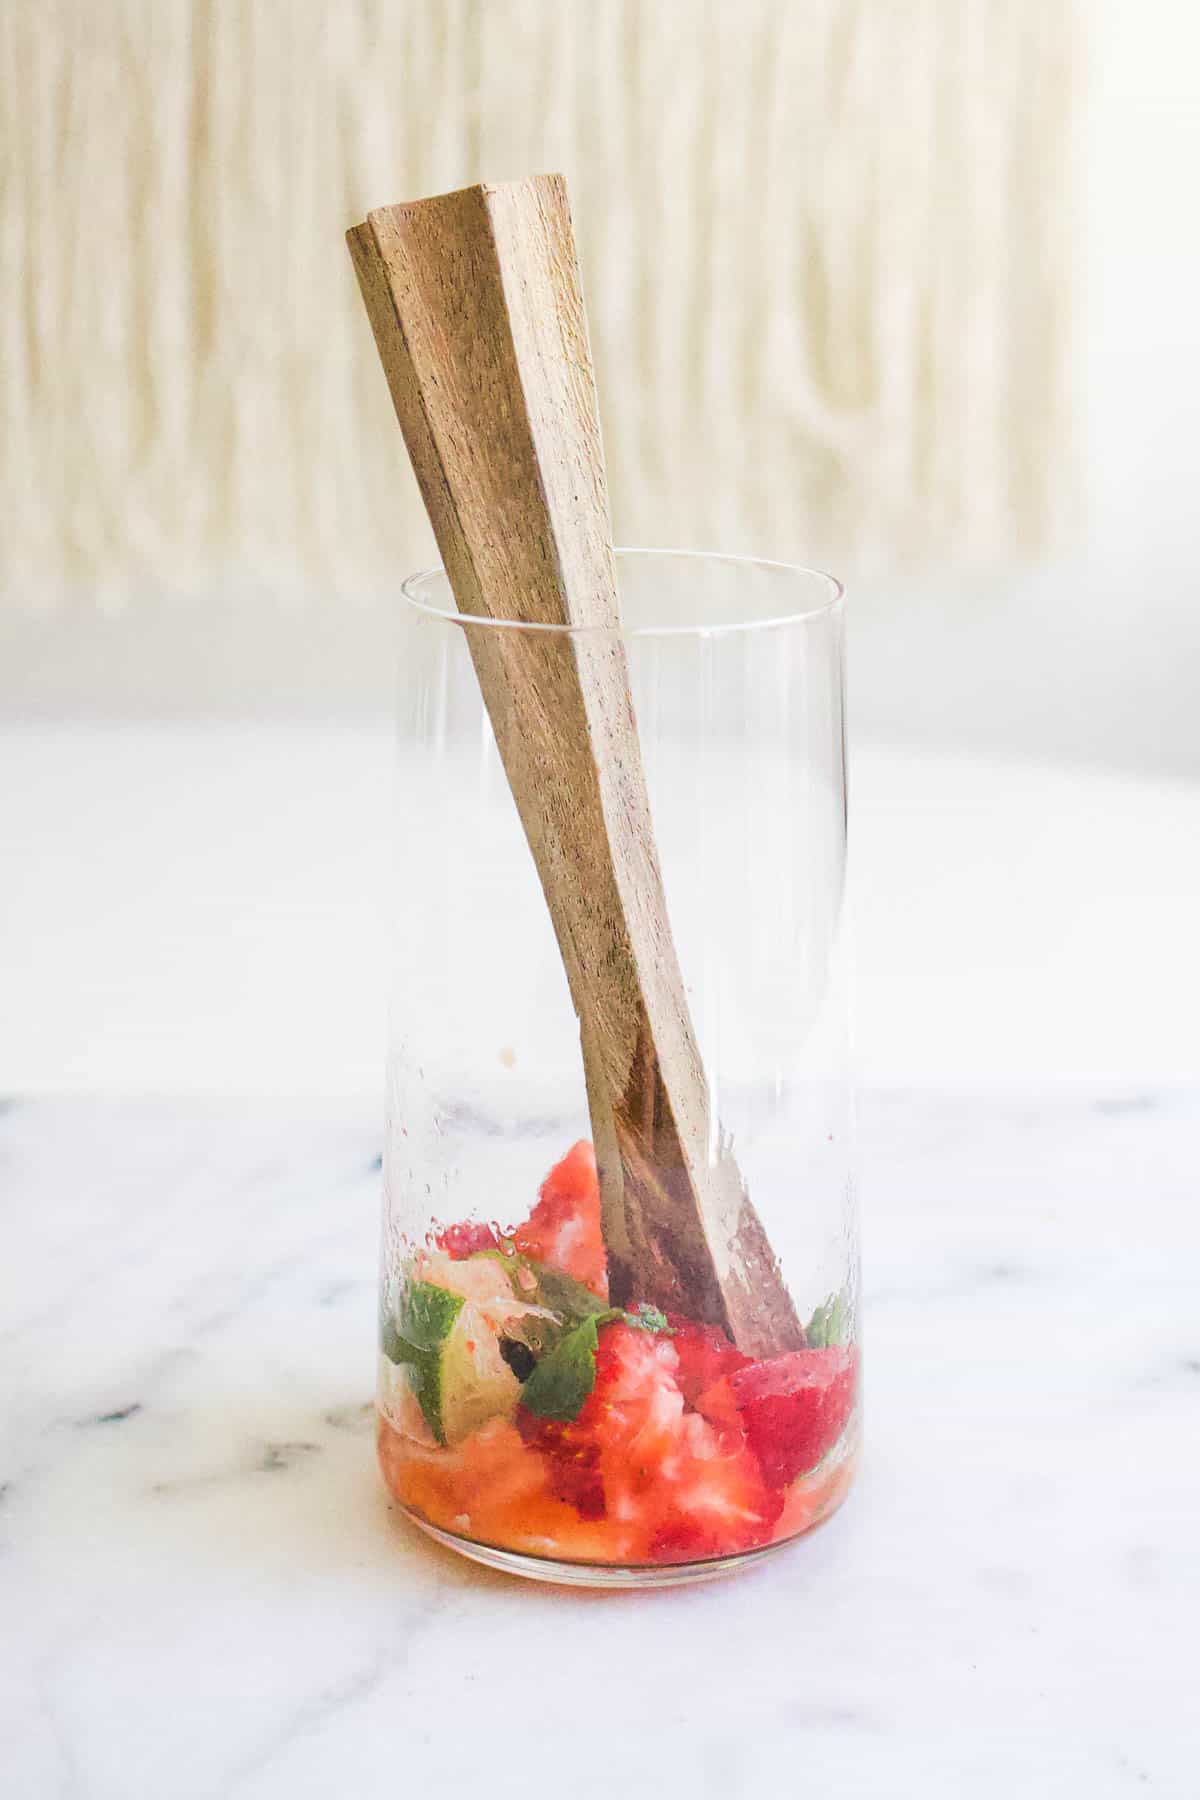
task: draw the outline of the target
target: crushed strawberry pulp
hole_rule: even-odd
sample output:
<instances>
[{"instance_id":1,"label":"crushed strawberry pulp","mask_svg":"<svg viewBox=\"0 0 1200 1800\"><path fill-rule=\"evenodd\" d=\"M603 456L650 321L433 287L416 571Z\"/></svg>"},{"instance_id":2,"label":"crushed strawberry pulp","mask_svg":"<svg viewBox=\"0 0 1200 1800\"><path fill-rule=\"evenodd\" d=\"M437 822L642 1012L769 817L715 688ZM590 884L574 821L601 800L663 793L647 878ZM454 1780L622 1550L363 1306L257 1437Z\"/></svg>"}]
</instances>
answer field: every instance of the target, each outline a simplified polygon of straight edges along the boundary
<instances>
[{"instance_id":1,"label":"crushed strawberry pulp","mask_svg":"<svg viewBox=\"0 0 1200 1800\"><path fill-rule=\"evenodd\" d=\"M857 1394L858 1356L845 1328L845 1305L835 1296L812 1316L805 1348L761 1360L742 1354L717 1327L641 1305L629 1310L610 1307L595 1157L582 1140L549 1172L527 1222L510 1231L478 1223L449 1224L411 1256L397 1322L385 1323L378 1448L387 1485L405 1507L446 1532L498 1547L565 1561L639 1565L677 1564L728 1557L793 1537L827 1515L842 1498L853 1468L847 1442Z\"/></svg>"}]
</instances>

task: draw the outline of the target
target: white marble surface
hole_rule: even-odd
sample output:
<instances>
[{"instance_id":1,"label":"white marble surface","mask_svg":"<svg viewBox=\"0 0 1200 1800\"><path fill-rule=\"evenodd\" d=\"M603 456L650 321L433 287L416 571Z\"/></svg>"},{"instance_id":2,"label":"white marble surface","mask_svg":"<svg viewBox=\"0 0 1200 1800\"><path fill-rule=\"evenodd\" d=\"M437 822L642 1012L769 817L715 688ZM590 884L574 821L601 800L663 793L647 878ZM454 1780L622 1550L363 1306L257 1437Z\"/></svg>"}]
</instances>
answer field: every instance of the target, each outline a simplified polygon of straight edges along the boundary
<instances>
[{"instance_id":1,"label":"white marble surface","mask_svg":"<svg viewBox=\"0 0 1200 1800\"><path fill-rule=\"evenodd\" d=\"M2 1457L0 1464L0 1759L10 1800L487 1796L919 1795L926 1800L1197 1795L1196 1616L1200 1595L1200 1314L1198 1310L1200 1093L1129 1085L1012 1091L870 1091L863 1102L867 1249L868 1454L858 1488L834 1522L781 1558L722 1585L644 1595L590 1595L517 1583L438 1551L394 1516L374 1471L369 1425L379 1134L373 1106L18 1100L0 1118Z\"/></svg>"},{"instance_id":2,"label":"white marble surface","mask_svg":"<svg viewBox=\"0 0 1200 1800\"><path fill-rule=\"evenodd\" d=\"M387 725L31 724L0 727L0 1091L376 1095L384 1057L391 850L428 868L432 847L413 844L395 807L393 738ZM1197 1078L1200 983L1194 924L1200 912L1200 783L854 742L851 766L851 881L857 961L856 1037L860 1068L869 1080L1017 1079L1083 1075L1132 1081Z\"/></svg>"}]
</instances>

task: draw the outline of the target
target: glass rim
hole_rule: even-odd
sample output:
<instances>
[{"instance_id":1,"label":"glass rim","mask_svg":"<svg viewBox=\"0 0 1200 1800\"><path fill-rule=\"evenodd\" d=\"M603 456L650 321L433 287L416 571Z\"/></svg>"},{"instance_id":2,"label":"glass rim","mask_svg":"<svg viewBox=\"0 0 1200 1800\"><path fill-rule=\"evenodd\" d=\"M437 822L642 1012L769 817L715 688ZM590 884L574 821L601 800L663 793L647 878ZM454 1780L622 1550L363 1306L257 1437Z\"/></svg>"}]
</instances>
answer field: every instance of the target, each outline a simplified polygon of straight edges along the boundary
<instances>
[{"instance_id":1,"label":"glass rim","mask_svg":"<svg viewBox=\"0 0 1200 1800\"><path fill-rule=\"evenodd\" d=\"M640 546L615 546L616 558L655 558L699 561L804 578L824 585L824 597L812 605L763 618L725 620L715 623L622 625L566 624L528 620L495 619L438 606L419 596L419 588L440 578L449 585L444 565L438 564L410 573L399 585L404 604L426 617L455 626L493 630L573 635L600 634L632 639L667 637L708 637L784 629L812 622L834 612L845 597L845 585L832 574L806 565L735 553Z\"/></svg>"}]
</instances>

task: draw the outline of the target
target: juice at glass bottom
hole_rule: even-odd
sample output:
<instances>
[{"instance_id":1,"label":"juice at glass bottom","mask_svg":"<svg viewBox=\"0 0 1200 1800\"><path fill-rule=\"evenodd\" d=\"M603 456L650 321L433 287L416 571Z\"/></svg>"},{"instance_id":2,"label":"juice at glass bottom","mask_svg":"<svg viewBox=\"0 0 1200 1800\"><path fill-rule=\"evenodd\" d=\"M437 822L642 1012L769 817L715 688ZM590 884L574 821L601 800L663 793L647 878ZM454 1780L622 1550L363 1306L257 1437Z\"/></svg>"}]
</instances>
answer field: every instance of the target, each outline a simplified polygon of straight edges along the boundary
<instances>
[{"instance_id":1,"label":"juice at glass bottom","mask_svg":"<svg viewBox=\"0 0 1200 1800\"><path fill-rule=\"evenodd\" d=\"M583 1139L549 1172L529 1217L509 1232L489 1224L449 1224L410 1253L396 1317L383 1321L378 1434L381 1465L392 1494L420 1520L455 1538L561 1562L659 1568L723 1559L784 1541L818 1523L838 1504L850 1479L858 1361L843 1296L832 1296L805 1325L806 1348L758 1361L739 1352L719 1329L642 1302L623 1308L609 1306L595 1157Z\"/></svg>"}]
</instances>

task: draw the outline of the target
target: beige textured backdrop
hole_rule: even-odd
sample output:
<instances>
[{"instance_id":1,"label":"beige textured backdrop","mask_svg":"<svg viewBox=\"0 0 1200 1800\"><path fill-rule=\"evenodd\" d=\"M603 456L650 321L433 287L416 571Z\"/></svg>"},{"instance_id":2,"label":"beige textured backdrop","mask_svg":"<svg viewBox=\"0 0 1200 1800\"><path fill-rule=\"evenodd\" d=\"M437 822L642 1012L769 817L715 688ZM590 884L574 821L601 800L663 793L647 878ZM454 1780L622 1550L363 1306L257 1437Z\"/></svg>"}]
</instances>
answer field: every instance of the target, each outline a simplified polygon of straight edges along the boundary
<instances>
[{"instance_id":1,"label":"beige textured backdrop","mask_svg":"<svg viewBox=\"0 0 1200 1800\"><path fill-rule=\"evenodd\" d=\"M362 599L426 556L430 545L342 245L343 228L377 203L554 166L571 181L601 380L618 535L626 541L709 544L847 563L1029 549L1043 543L1068 492L1071 217L1068 189L1072 30L1069 0L493 0L342 0L8 0L0 7L3 593L8 606L154 608L173 595L235 595L238 607L299 592Z\"/></svg>"}]
</instances>

